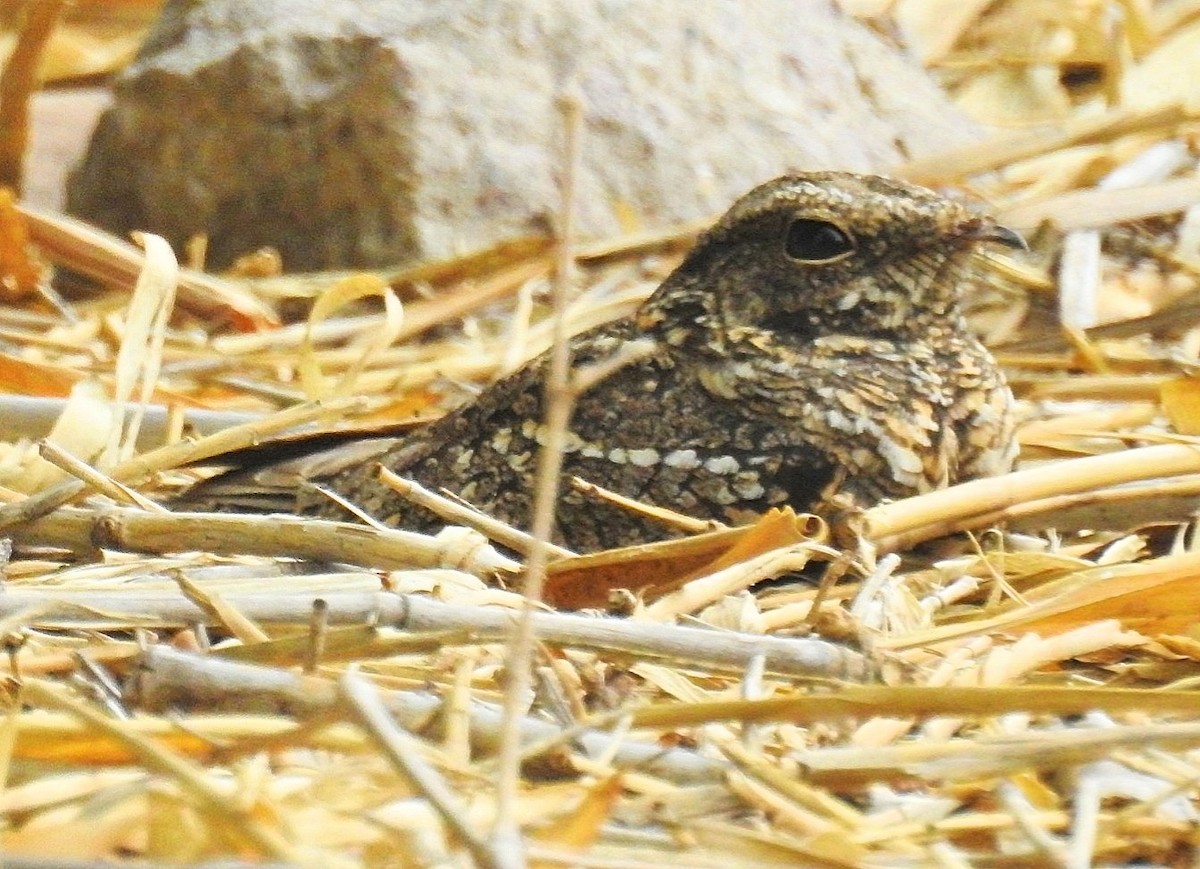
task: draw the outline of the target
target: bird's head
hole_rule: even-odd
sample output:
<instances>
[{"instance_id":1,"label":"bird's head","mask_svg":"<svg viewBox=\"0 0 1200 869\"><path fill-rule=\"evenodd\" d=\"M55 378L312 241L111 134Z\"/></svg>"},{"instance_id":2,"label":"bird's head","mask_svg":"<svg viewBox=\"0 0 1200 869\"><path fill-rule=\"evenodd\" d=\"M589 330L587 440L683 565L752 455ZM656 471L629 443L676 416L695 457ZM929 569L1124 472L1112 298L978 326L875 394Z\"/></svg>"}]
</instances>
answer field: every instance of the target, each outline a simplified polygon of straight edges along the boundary
<instances>
[{"instance_id":1,"label":"bird's head","mask_svg":"<svg viewBox=\"0 0 1200 869\"><path fill-rule=\"evenodd\" d=\"M702 237L683 262L643 306L638 316L642 326L665 336L670 343L683 343L698 332L723 333L742 327L767 330L782 340L804 341L834 333L900 340L959 316L960 292L973 251L985 241L1023 247L1020 237L965 204L916 185L886 178L838 172L815 172L780 177L748 192Z\"/></svg>"}]
</instances>

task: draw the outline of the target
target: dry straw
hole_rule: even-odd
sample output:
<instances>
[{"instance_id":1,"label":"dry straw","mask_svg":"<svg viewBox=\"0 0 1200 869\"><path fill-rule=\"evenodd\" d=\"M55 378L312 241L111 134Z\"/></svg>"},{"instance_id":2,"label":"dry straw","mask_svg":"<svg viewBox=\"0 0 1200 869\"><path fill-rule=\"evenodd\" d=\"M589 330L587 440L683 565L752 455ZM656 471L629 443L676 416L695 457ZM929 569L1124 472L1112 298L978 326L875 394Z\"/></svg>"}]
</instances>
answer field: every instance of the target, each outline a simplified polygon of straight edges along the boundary
<instances>
[{"instance_id":1,"label":"dry straw","mask_svg":"<svg viewBox=\"0 0 1200 869\"><path fill-rule=\"evenodd\" d=\"M138 247L58 215L15 210L44 260L101 282L102 292L38 308L17 299L0 309L0 387L43 401L1 399L0 524L7 538L0 615L9 703L0 721L0 848L6 864L251 866L542 865L618 866L1191 865L1200 806L1200 560L1194 516L1199 492L1200 200L1194 153L1199 118L1175 82L1200 80L1200 3L846 3L901 30L959 101L986 120L1021 126L893 170L936 187L963 187L1027 230L1033 253L1014 261L988 256L967 313L1003 362L1020 405L1022 458L1014 473L822 520L778 512L747 528L716 530L662 507L646 515L693 535L684 542L577 558L551 544L545 507L531 536L408 481L390 483L458 526L440 536L300 518L174 513L160 506L218 455L262 456L279 434L345 428L372 433L439 415L482 385L585 328L632 311L668 271L701 223L595 242L523 238L453 260L362 275L209 275L181 268L153 235ZM605 374L557 366L556 396ZM544 505L557 477L551 450L542 479ZM544 566L552 608L535 594ZM555 399L556 432L570 401Z\"/></svg>"}]
</instances>

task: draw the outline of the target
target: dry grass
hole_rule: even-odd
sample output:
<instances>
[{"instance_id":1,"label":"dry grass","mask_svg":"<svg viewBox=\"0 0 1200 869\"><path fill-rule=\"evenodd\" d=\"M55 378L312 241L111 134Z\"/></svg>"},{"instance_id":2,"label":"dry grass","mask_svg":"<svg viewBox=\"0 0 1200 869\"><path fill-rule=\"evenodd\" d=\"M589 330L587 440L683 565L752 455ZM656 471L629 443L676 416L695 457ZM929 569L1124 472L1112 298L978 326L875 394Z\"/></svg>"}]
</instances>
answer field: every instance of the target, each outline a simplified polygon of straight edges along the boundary
<instances>
[{"instance_id":1,"label":"dry grass","mask_svg":"<svg viewBox=\"0 0 1200 869\"><path fill-rule=\"evenodd\" d=\"M547 549L546 608L533 614L532 686L515 721L525 762L508 820L521 830L530 866L838 866L1196 864L1200 793L1200 551L1194 518L1200 492L1200 195L1196 186L1196 106L1148 103L1160 51L1197 38L1200 3L960 4L963 19L922 32L921 1L908 0L859 10L895 14L972 111L1013 121L1013 93L1044 126L998 133L966 150L898 168L897 174L975 191L1030 234L1029 256L991 261L970 313L1007 368L1023 413L1021 466L1012 475L869 510L833 536L822 519L775 512L750 528L706 532L679 543L577 558ZM176 268L170 250L150 236L141 251L73 223L0 205L0 248L40 255L105 282L105 292L67 301L23 287L0 312L0 388L45 401L0 397L9 442L0 451L0 525L11 540L0 603L8 711L0 721L0 843L7 867L45 856L64 866L204 864L305 866L518 865L511 843L493 837L505 689L515 683L505 646L523 599L505 588L524 566L493 548L486 533L518 552L537 545L444 502L438 508L483 531L454 528L435 538L362 526L165 512L155 501L196 475L187 465L303 425L363 426L433 417L550 346L551 242L527 238L460 260L372 276L262 276L262 257L221 278ZM562 310L569 332L630 312L672 266L697 227L579 246L577 284ZM826 584L762 584L762 580L824 563ZM621 620L571 612L585 606L612 607ZM299 308L310 320L273 326ZM160 410L129 413L148 397Z\"/></svg>"}]
</instances>

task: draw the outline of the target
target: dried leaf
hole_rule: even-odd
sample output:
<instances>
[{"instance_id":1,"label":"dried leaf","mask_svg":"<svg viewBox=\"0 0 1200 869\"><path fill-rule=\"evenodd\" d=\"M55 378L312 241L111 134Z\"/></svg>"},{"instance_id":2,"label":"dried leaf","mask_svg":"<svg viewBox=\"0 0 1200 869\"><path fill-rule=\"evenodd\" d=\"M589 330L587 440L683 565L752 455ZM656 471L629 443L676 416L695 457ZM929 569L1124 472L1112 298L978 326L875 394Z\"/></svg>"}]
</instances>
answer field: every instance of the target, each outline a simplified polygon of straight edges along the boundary
<instances>
[{"instance_id":1,"label":"dried leaf","mask_svg":"<svg viewBox=\"0 0 1200 869\"><path fill-rule=\"evenodd\" d=\"M634 546L558 560L548 566L544 596L548 603L566 609L606 606L612 590L629 589L651 599L663 596L695 577L702 576L760 554L824 535L824 525L811 516L796 514L789 508L771 510L752 525L691 536L680 540Z\"/></svg>"},{"instance_id":2,"label":"dried leaf","mask_svg":"<svg viewBox=\"0 0 1200 869\"><path fill-rule=\"evenodd\" d=\"M1176 32L1164 42L1159 45L1125 76L1121 84L1122 104L1132 108L1144 108L1175 102L1184 103L1194 110L1200 109L1200 100L1197 95L1196 82L1200 80L1200 21L1195 21Z\"/></svg>"},{"instance_id":3,"label":"dried leaf","mask_svg":"<svg viewBox=\"0 0 1200 869\"><path fill-rule=\"evenodd\" d=\"M430 263L424 263L398 272L389 276L389 284L396 289L406 286L423 283L438 286L478 279L488 279L510 267L534 261L545 260L551 253L554 242L551 236L529 236L500 242L484 249L462 256Z\"/></svg>"},{"instance_id":4,"label":"dried leaf","mask_svg":"<svg viewBox=\"0 0 1200 869\"><path fill-rule=\"evenodd\" d=\"M1049 199L1003 209L998 216L1005 225L1022 230L1033 230L1047 220L1063 231L1102 226L1180 212L1200 201L1200 178L1183 177L1135 188L1107 189L1095 188L1071 191Z\"/></svg>"},{"instance_id":5,"label":"dried leaf","mask_svg":"<svg viewBox=\"0 0 1200 869\"><path fill-rule=\"evenodd\" d=\"M51 36L42 55L39 72L45 82L60 82L116 73L132 60L162 5L162 0L91 0L69 5ZM10 53L12 40L5 40L6 34L0 31L0 63Z\"/></svg>"},{"instance_id":6,"label":"dried leaf","mask_svg":"<svg viewBox=\"0 0 1200 869\"><path fill-rule=\"evenodd\" d=\"M1133 565L1125 564L1086 570L1087 584L1018 612L1008 627L1042 632L1066 630L1081 624L1109 619L1117 619L1124 628L1146 634L1172 633L1185 635L1195 632L1200 620L1200 584L1195 581L1200 568L1200 555L1190 553L1186 555L1168 556Z\"/></svg>"},{"instance_id":7,"label":"dried leaf","mask_svg":"<svg viewBox=\"0 0 1200 869\"><path fill-rule=\"evenodd\" d=\"M92 808L91 804L72 803L42 812L26 824L5 833L0 839L0 852L27 857L52 856L57 860L86 861L117 858L133 843L130 836L145 828L144 823L148 800L143 790L141 794L125 792L123 798L103 803L101 808Z\"/></svg>"},{"instance_id":8,"label":"dried leaf","mask_svg":"<svg viewBox=\"0 0 1200 869\"><path fill-rule=\"evenodd\" d=\"M1175 654L1200 663L1200 637L1192 636L1182 636L1171 634L1160 634L1154 639Z\"/></svg>"},{"instance_id":9,"label":"dried leaf","mask_svg":"<svg viewBox=\"0 0 1200 869\"><path fill-rule=\"evenodd\" d=\"M15 197L11 189L0 187L0 300L7 302L18 301L36 293L41 282L45 279L47 270L45 264L41 262L29 241L28 231L22 218L15 206Z\"/></svg>"},{"instance_id":10,"label":"dried leaf","mask_svg":"<svg viewBox=\"0 0 1200 869\"><path fill-rule=\"evenodd\" d=\"M1182 435L1200 435L1200 378L1186 376L1165 381L1160 386L1160 399L1162 407L1173 428Z\"/></svg>"},{"instance_id":11,"label":"dried leaf","mask_svg":"<svg viewBox=\"0 0 1200 869\"><path fill-rule=\"evenodd\" d=\"M61 415L47 436L50 440L74 456L84 461L92 461L105 447L114 428L119 430L112 406L96 383L83 380L73 389ZM31 450L19 474L4 481L4 485L17 491L32 494L64 478L66 473Z\"/></svg>"},{"instance_id":12,"label":"dried leaf","mask_svg":"<svg viewBox=\"0 0 1200 869\"><path fill-rule=\"evenodd\" d=\"M623 786L621 775L614 775L596 782L588 788L581 803L568 816L555 818L553 825L536 833L531 837L543 843L554 844L577 849L584 849L593 845L599 836L603 826L611 820L614 804L621 795ZM530 866L558 865L531 861Z\"/></svg>"},{"instance_id":13,"label":"dried leaf","mask_svg":"<svg viewBox=\"0 0 1200 869\"><path fill-rule=\"evenodd\" d=\"M300 350L299 371L308 398L326 398L336 395L347 395L353 387L356 378L372 357L386 349L398 338L403 321L403 310L394 292L380 277L369 274L355 274L342 279L319 296L310 312L304 337ZM375 331L358 358L336 385L329 384L322 373L313 345L313 332L323 322L344 306L369 296L380 296L386 309L380 328Z\"/></svg>"},{"instance_id":14,"label":"dried leaf","mask_svg":"<svg viewBox=\"0 0 1200 869\"><path fill-rule=\"evenodd\" d=\"M31 362L9 354L0 353L0 390L21 394L51 397L67 397L76 383L83 379L84 375L75 369L48 363Z\"/></svg>"},{"instance_id":15,"label":"dried leaf","mask_svg":"<svg viewBox=\"0 0 1200 869\"><path fill-rule=\"evenodd\" d=\"M145 265L145 254L126 241L79 220L20 204L19 209L26 221L31 237L48 260L68 267L108 285L126 290L133 286ZM226 322L243 331L265 330L279 325L278 317L262 300L231 282L200 272L184 270L180 273L178 290L181 304L198 314L207 317L217 325Z\"/></svg>"},{"instance_id":16,"label":"dried leaf","mask_svg":"<svg viewBox=\"0 0 1200 869\"><path fill-rule=\"evenodd\" d=\"M173 310L179 274L178 264L170 246L162 237L148 233L135 233L135 237L145 248L145 259L126 312L125 327L116 361L114 392L114 409L120 424L111 432L102 465L109 466L132 456L146 405L152 399L161 366L167 323ZM134 411L127 421L123 415L132 398Z\"/></svg>"}]
</instances>

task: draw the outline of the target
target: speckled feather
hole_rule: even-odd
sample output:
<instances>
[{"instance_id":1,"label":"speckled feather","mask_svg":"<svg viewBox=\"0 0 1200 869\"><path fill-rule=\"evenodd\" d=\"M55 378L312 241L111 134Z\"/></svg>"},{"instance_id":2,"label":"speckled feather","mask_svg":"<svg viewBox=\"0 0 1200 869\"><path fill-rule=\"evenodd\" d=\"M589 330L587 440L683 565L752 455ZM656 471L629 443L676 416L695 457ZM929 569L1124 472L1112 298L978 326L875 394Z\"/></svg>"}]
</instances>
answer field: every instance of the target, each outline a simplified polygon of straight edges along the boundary
<instances>
[{"instance_id":1,"label":"speckled feather","mask_svg":"<svg viewBox=\"0 0 1200 869\"><path fill-rule=\"evenodd\" d=\"M580 396L573 413L563 471L628 496L700 517L736 523L775 505L815 508L839 493L864 506L1007 470L1013 458L1011 395L991 356L965 326L959 305L975 248L984 241L1013 242L1012 236L963 204L899 181L842 173L809 173L775 179L738 200L633 317L599 327L572 340L573 360L578 367L610 358L632 339L651 339L652 350L609 375ZM428 486L450 489L481 509L519 527L527 527L542 417L544 356L487 390L474 402L381 450L377 461ZM582 551L661 539L664 530L617 508L600 503L564 486L557 510L556 537ZM373 478L373 463L343 450L325 455L321 481L387 524L416 529L437 528L441 521L397 496ZM791 232L827 223L841 230L851 249L817 261L789 256ZM309 493L295 502L300 512L346 518L340 507Z\"/></svg>"}]
</instances>

